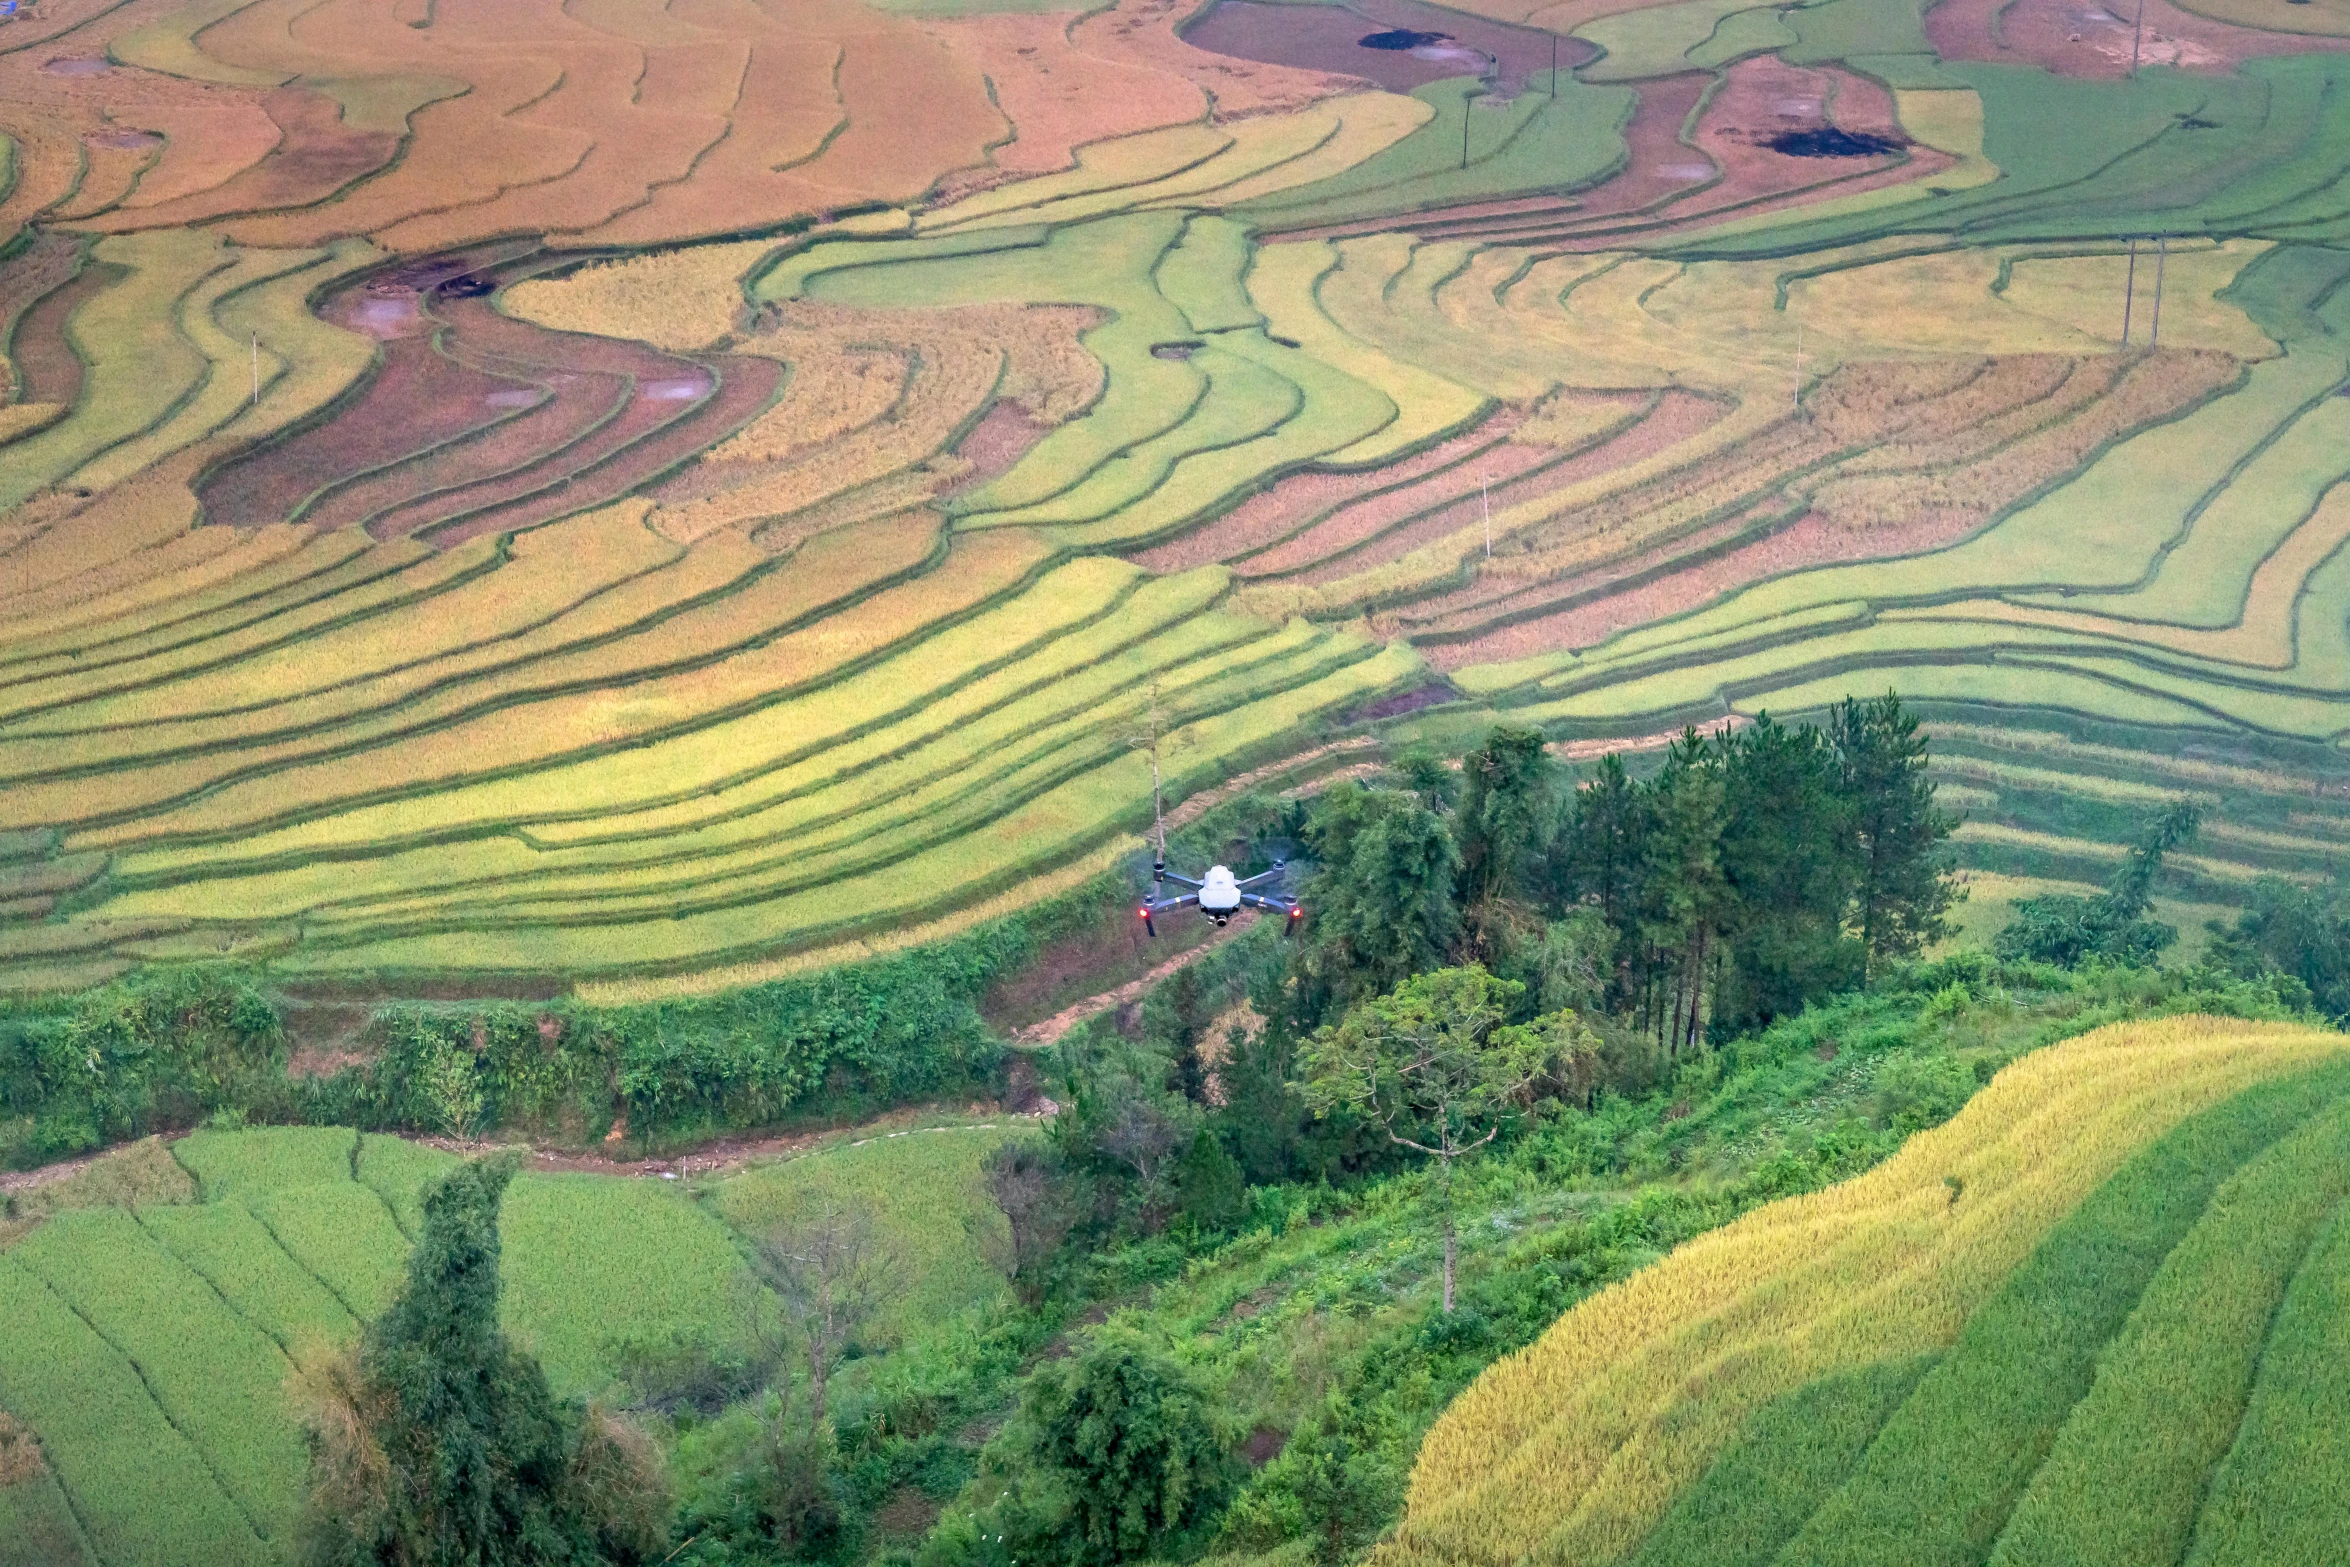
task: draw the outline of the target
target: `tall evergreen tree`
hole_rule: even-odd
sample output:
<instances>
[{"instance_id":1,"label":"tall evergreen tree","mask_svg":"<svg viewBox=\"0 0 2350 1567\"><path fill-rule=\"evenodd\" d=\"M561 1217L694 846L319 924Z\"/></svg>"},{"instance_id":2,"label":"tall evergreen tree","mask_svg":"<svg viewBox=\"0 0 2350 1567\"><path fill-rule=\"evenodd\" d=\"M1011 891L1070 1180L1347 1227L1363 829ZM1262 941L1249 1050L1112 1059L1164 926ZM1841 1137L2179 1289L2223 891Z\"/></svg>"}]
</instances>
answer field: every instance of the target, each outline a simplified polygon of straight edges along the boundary
<instances>
[{"instance_id":1,"label":"tall evergreen tree","mask_svg":"<svg viewBox=\"0 0 2350 1567\"><path fill-rule=\"evenodd\" d=\"M1553 889L1560 904L1590 903L1619 934L1631 930L1645 858L1650 815L1644 792L1629 777L1620 754L1611 752L1601 759L1592 778L1576 792L1567 828L1553 841Z\"/></svg>"},{"instance_id":2,"label":"tall evergreen tree","mask_svg":"<svg viewBox=\"0 0 2350 1567\"><path fill-rule=\"evenodd\" d=\"M1310 941L1301 964L1322 995L1342 1001L1392 988L1414 973L1437 965L1452 947L1460 925L1455 893L1462 860L1447 821L1409 791L1363 788L1350 781L1326 792L1308 821L1305 838L1320 867L1305 893Z\"/></svg>"},{"instance_id":3,"label":"tall evergreen tree","mask_svg":"<svg viewBox=\"0 0 2350 1567\"><path fill-rule=\"evenodd\" d=\"M1958 818L1937 808L1927 772L1928 740L1893 692L1885 696L1866 703L1849 697L1831 715L1830 734L1844 793L1851 805L1857 863L1849 919L1863 946L1868 972L1889 959L1911 956L1952 930L1943 916L1956 897L1942 848Z\"/></svg>"},{"instance_id":4,"label":"tall evergreen tree","mask_svg":"<svg viewBox=\"0 0 2350 1567\"><path fill-rule=\"evenodd\" d=\"M1461 799L1456 813L1464 894L1472 903L1523 897L1544 850L1551 809L1552 766L1539 730L1497 725L1483 744L1463 757Z\"/></svg>"},{"instance_id":5,"label":"tall evergreen tree","mask_svg":"<svg viewBox=\"0 0 2350 1567\"><path fill-rule=\"evenodd\" d=\"M1863 943L1846 933L1845 918L1858 860L1853 803L1842 791L1835 758L1822 732L1810 726L1790 728L1764 714L1754 725L1716 737L1725 781L1720 857L1733 908L1726 934L1733 950L1714 1004L1718 1021L1744 1028L1800 1008L1806 999L1852 985L1863 967Z\"/></svg>"},{"instance_id":6,"label":"tall evergreen tree","mask_svg":"<svg viewBox=\"0 0 2350 1567\"><path fill-rule=\"evenodd\" d=\"M1719 753L1691 727L1674 742L1659 773L1648 784L1650 830L1646 838L1638 935L1645 974L1643 1022L1671 1054L1701 1040L1711 966L1724 960L1719 934L1734 909L1721 858L1721 836L1727 797Z\"/></svg>"}]
</instances>

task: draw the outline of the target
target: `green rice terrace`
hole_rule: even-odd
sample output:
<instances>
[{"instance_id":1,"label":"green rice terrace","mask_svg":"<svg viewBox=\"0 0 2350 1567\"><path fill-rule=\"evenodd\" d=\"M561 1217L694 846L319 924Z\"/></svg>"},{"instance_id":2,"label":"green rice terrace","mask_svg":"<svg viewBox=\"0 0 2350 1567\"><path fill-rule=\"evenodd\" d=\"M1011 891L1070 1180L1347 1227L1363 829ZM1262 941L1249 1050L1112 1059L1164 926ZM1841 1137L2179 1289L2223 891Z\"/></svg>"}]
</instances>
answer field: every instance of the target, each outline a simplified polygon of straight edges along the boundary
<instances>
[{"instance_id":1,"label":"green rice terrace","mask_svg":"<svg viewBox=\"0 0 2350 1567\"><path fill-rule=\"evenodd\" d=\"M0 1181L0 1567L473 1561L1033 1567L1754 1563L2345 1563L2341 1345L2340 1024L2350 1004L2350 0L0 0ZM482 1469L567 1477L468 1556L438 1501L432 1551L333 1535L432 1434L384 1436L420 1344L463 1342L547 1444ZM1401 1109L1328 1065L1470 970L1492 985L1476 1093ZM1052 1421L1115 1388L1151 1407L1157 1498L1096 1507ZM2090 1112L2104 1025L2150 1031L2123 1117L2060 1169L2017 1082ZM886 1310L794 1317L810 1257L847 1234L889 1273ZM1157 903L1177 879L1228 861L1256 903L1225 922ZM2131 1423L2176 1395L2183 1448L2156 1474ZM1881 1264L1891 1327L1854 1328L1840 1289ZM497 1306L434 1328L435 1289L469 1277ZM2079 1336L2010 1352L2051 1299Z\"/></svg>"}]
</instances>

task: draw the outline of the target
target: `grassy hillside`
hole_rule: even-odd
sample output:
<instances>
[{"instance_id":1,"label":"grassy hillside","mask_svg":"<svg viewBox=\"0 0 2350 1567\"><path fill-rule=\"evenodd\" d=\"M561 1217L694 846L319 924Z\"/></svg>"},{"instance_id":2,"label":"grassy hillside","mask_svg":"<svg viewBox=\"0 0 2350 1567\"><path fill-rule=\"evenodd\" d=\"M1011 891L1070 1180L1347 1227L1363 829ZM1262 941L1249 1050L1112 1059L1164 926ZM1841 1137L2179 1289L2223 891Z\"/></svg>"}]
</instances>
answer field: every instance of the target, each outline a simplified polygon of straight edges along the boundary
<instances>
[{"instance_id":1,"label":"grassy hillside","mask_svg":"<svg viewBox=\"0 0 2350 1567\"><path fill-rule=\"evenodd\" d=\"M1532 1347L1490 1370L1435 1426L1415 1468L1405 1523L1378 1560L1653 1562L2269 1561L2339 1486L2308 1389L2313 1349L2342 1326L2334 1316L2350 1123L2350 1060L2338 1035L2190 1018L2101 1029L2010 1066L1950 1124L1920 1135L1877 1172L1760 1210L1576 1308ZM2312 1539L2310 1561L2339 1559Z\"/></svg>"}]
</instances>

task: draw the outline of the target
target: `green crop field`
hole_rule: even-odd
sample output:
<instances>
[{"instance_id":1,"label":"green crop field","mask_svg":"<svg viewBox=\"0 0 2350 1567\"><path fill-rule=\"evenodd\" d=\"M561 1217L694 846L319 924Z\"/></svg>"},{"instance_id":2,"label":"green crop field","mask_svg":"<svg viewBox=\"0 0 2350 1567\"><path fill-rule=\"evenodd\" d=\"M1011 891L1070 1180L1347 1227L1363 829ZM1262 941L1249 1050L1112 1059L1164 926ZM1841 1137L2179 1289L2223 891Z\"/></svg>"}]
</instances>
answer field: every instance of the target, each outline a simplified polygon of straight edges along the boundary
<instances>
[{"instance_id":1,"label":"green crop field","mask_svg":"<svg viewBox=\"0 0 2350 1567\"><path fill-rule=\"evenodd\" d=\"M40 1431L59 1492L0 1486L0 1505L38 1519L61 1493L101 1562L285 1561L305 1462L285 1389L290 1356L307 1345L346 1342L383 1307L404 1263L419 1187L452 1167L454 1156L415 1143L335 1127L196 1133L171 1147L187 1185L176 1195L150 1179L86 1193L92 1206L59 1209L0 1253L0 1294L12 1329L0 1346L0 1404ZM1005 1300L1002 1222L981 1188L980 1165L1017 1125L926 1123L818 1148L684 1188L655 1178L524 1172L507 1193L502 1219L505 1327L536 1353L560 1393L591 1395L611 1390L622 1345L673 1338L725 1346L744 1335L743 1253L773 1226L822 1199L872 1213L909 1270L900 1323L925 1325Z\"/></svg>"}]
</instances>

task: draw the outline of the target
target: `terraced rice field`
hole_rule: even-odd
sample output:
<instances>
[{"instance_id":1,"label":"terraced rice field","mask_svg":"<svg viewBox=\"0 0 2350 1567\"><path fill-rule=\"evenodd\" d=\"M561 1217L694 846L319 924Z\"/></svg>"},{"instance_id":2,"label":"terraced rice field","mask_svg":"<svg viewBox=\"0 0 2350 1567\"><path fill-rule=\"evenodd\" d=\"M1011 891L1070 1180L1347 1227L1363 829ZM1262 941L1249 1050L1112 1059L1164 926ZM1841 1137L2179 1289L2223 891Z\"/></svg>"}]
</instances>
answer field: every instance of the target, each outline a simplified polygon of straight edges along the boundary
<instances>
[{"instance_id":1,"label":"terraced rice field","mask_svg":"<svg viewBox=\"0 0 2350 1567\"><path fill-rule=\"evenodd\" d=\"M2339 1035L2194 1018L2105 1029L2031 1056L2000 1073L1953 1122L1915 1137L1883 1168L1825 1192L1768 1206L1578 1306L1529 1349L1494 1366L1441 1418L1421 1450L1402 1527L1376 1560L1610 1562L2339 1561L2340 1541L2309 1532L2343 1481L2322 1394L2341 1335L2350 1069Z\"/></svg>"},{"instance_id":2,"label":"terraced rice field","mask_svg":"<svg viewBox=\"0 0 2350 1567\"><path fill-rule=\"evenodd\" d=\"M289 1561L307 1461L285 1384L296 1350L349 1341L397 1287L417 1222L417 1189L453 1164L453 1156L414 1143L332 1127L195 1133L162 1152L150 1144L116 1157L153 1157L183 1173L176 1193L150 1178L141 1204L58 1211L0 1249L0 1302L11 1330L0 1338L0 1403L41 1436L42 1484L0 1486L7 1552L47 1539L56 1554L0 1558L135 1564ZM743 1248L798 1203L819 1195L857 1202L895 1235L922 1242L923 1310L933 1321L996 1299L1006 1286L982 1253L986 1221L1002 1223L979 1187L978 1164L1012 1129L955 1124L901 1132L718 1178L692 1194L656 1178L525 1170L507 1191L501 1217L503 1325L538 1356L559 1395L595 1396L613 1389L623 1346L678 1335L724 1348L743 1342Z\"/></svg>"},{"instance_id":3,"label":"terraced rice field","mask_svg":"<svg viewBox=\"0 0 2350 1567\"><path fill-rule=\"evenodd\" d=\"M1312 751L1347 727L1450 734L1505 715L1574 743L1896 688L1947 725L2111 747L2127 765L1976 756L1946 780L1976 815L1961 850L1986 875L2093 881L2167 758L2191 749L2266 783L2228 791L2179 897L2221 905L2250 873L2333 865L2281 816L2302 790L2327 814L2350 691L2350 402L2350 66L2326 5L2150 6L2143 30L2044 4L1858 0L1766 10L1707 0L1191 8L1143 0L1078 14L821 0L316 6L56 0L0 32L0 133L12 148L0 272L0 833L0 985L54 984L138 962L229 951L309 974L692 985L974 918L1030 881L1096 875L1134 842L1147 766L1126 741L1154 685L1181 734L1178 795Z\"/></svg>"}]
</instances>

